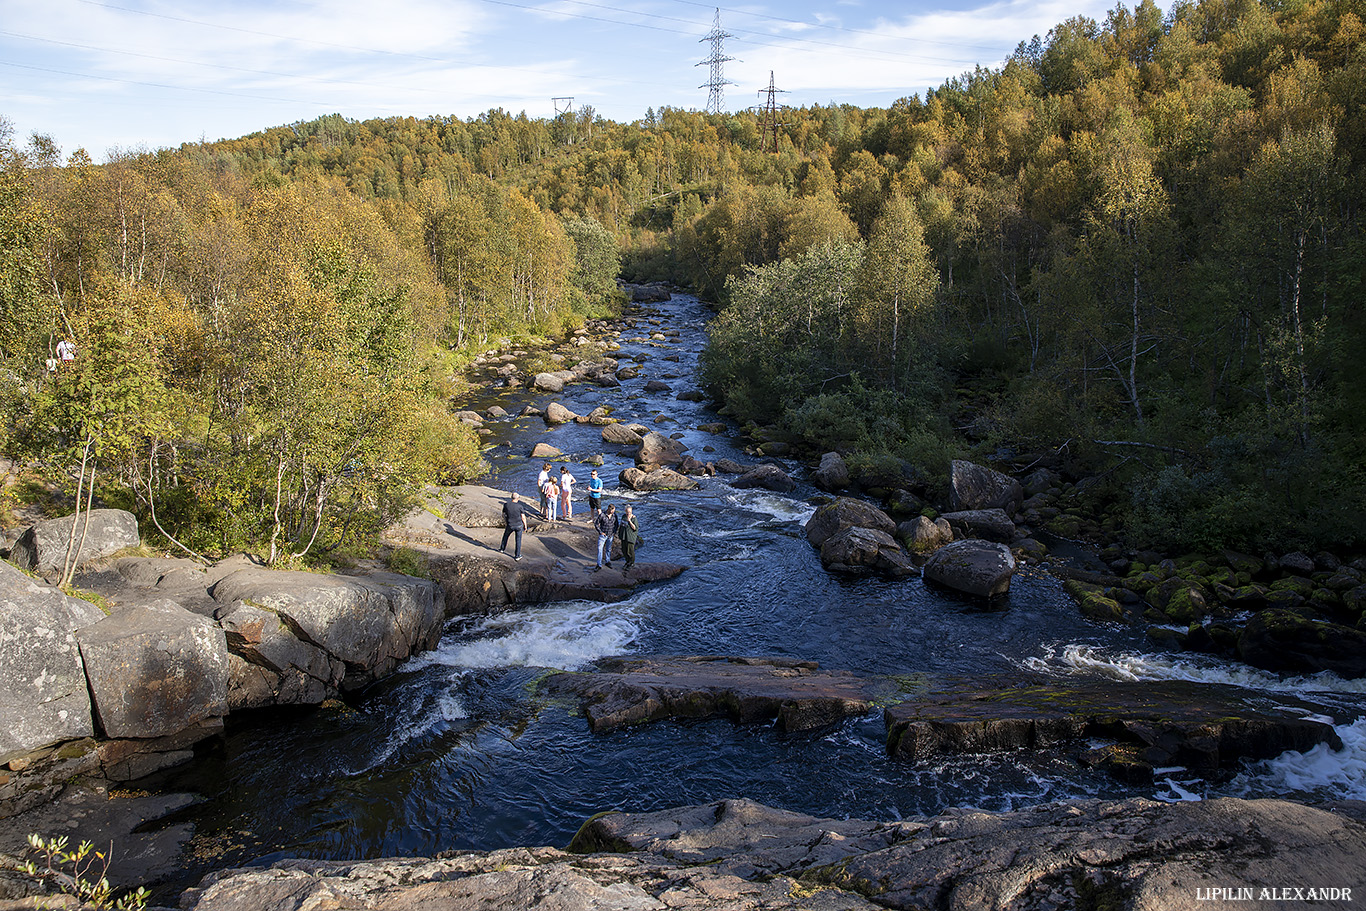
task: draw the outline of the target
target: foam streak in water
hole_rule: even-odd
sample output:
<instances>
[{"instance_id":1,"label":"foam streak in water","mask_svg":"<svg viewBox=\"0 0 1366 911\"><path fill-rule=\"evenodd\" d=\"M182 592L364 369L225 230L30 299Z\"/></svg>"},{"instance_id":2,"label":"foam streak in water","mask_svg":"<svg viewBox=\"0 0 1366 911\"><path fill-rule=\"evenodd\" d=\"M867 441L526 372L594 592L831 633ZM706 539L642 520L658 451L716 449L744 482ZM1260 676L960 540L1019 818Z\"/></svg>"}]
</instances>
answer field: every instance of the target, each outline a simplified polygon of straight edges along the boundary
<instances>
[{"instance_id":1,"label":"foam streak in water","mask_svg":"<svg viewBox=\"0 0 1366 911\"><path fill-rule=\"evenodd\" d=\"M1299 695L1314 693L1366 694L1366 678L1346 680L1328 671L1310 676L1283 678L1248 666L1223 663L1216 659L1185 655L1180 656L1121 653L1111 653L1095 646L1073 643L1063 647L1060 655L1054 647L1044 647L1042 656L1027 658L1022 663L1031 670L1054 675L1077 675L1096 676L1125 681L1160 680L1180 680L1198 683L1221 684L1262 691Z\"/></svg>"}]
</instances>

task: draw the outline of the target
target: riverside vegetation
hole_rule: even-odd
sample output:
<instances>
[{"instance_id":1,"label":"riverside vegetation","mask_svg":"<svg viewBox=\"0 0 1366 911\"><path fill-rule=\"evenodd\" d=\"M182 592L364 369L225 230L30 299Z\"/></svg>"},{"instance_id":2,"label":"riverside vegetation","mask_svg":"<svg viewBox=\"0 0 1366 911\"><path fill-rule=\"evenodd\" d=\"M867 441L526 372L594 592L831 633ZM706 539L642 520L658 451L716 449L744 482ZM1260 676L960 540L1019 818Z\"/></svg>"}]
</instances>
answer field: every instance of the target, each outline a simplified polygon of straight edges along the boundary
<instances>
[{"instance_id":1,"label":"riverside vegetation","mask_svg":"<svg viewBox=\"0 0 1366 911\"><path fill-rule=\"evenodd\" d=\"M1203 0L1117 7L1101 22L1075 17L1024 43L998 68L976 70L880 110L833 104L788 111L772 152L756 116L652 109L637 123L608 123L586 108L545 121L495 110L475 118L315 119L231 140L156 151L118 150L99 166L81 149L64 157L53 138L0 136L0 340L5 448L49 483L10 493L131 507L174 548L202 555L252 549L274 561L335 559L369 546L421 483L478 474L477 435L453 417L460 365L504 337L555 335L616 305L615 275L687 284L721 304L703 370L711 392L741 424L799 452L843 451L868 488L915 471L926 490L943 492L950 456L966 452L1088 479L1076 506L1114 537L1175 552L1233 547L1355 548L1363 543L1364 497L1361 274L1365 59L1362 0ZM63 336L75 341L80 356L52 374L44 365Z\"/></svg>"}]
</instances>

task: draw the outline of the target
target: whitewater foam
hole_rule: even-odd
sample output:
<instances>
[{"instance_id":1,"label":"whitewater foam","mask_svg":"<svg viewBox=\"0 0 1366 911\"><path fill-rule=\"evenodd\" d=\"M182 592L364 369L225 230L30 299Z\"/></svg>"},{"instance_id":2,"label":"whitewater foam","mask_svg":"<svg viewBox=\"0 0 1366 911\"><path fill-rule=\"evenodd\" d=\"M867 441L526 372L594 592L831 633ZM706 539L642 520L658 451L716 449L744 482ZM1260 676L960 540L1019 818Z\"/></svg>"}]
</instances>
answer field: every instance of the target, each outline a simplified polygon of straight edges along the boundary
<instances>
[{"instance_id":1,"label":"whitewater foam","mask_svg":"<svg viewBox=\"0 0 1366 911\"><path fill-rule=\"evenodd\" d=\"M1262 691L1298 695L1312 693L1366 695L1366 678L1346 680L1331 672L1285 678L1249 666L1226 663L1210 656L1184 654L1179 656L1136 653L1112 653L1093 645L1070 643L1059 651L1053 646L1043 646L1043 655L1024 659L1021 663L1031 670L1052 675L1075 675L1098 676L1121 681L1178 680L1198 683L1227 685Z\"/></svg>"},{"instance_id":2,"label":"whitewater foam","mask_svg":"<svg viewBox=\"0 0 1366 911\"><path fill-rule=\"evenodd\" d=\"M1335 727L1344 747L1336 751L1325 743L1303 752L1288 751L1275 758L1254 763L1230 783L1229 792L1242 796L1303 794L1322 799L1345 799L1366 800L1366 718Z\"/></svg>"},{"instance_id":3,"label":"whitewater foam","mask_svg":"<svg viewBox=\"0 0 1366 911\"><path fill-rule=\"evenodd\" d=\"M641 617L654 593L648 592L629 600L612 604L587 601L560 602L507 612L472 622L460 633L446 636L437 648L414 658L407 665L408 670L437 665L471 669L488 669L524 666L574 670L605 656L629 652L639 638Z\"/></svg>"}]
</instances>

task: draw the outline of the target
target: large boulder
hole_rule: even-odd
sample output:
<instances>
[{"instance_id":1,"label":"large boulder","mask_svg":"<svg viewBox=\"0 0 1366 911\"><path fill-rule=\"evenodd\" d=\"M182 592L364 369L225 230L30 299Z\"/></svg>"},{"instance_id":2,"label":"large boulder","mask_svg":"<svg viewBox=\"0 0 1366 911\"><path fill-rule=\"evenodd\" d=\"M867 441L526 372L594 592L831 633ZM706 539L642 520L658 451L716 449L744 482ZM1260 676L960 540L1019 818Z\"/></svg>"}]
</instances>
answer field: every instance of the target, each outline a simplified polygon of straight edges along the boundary
<instances>
[{"instance_id":1,"label":"large boulder","mask_svg":"<svg viewBox=\"0 0 1366 911\"><path fill-rule=\"evenodd\" d=\"M636 467L629 467L622 470L619 476L619 482L630 489L639 491L682 490L694 490L700 487L698 482L680 473L667 468L657 468L648 472Z\"/></svg>"},{"instance_id":2,"label":"large boulder","mask_svg":"<svg viewBox=\"0 0 1366 911\"><path fill-rule=\"evenodd\" d=\"M873 571L892 576L913 576L917 570L895 539L884 531L860 527L849 527L841 530L823 542L820 549L822 564L829 572L858 573Z\"/></svg>"},{"instance_id":3,"label":"large boulder","mask_svg":"<svg viewBox=\"0 0 1366 911\"><path fill-rule=\"evenodd\" d=\"M777 492L788 493L795 489L796 485L795 481L777 466L765 464L754 467L739 477L730 482L732 487L739 489L761 488Z\"/></svg>"},{"instance_id":4,"label":"large boulder","mask_svg":"<svg viewBox=\"0 0 1366 911\"><path fill-rule=\"evenodd\" d=\"M1366 631L1336 624L1312 620L1290 610L1270 609L1254 615L1241 632L1237 645L1239 655L1244 662L1271 671L1298 674L1312 674L1327 670L1346 678L1366 677Z\"/></svg>"},{"instance_id":5,"label":"large boulder","mask_svg":"<svg viewBox=\"0 0 1366 911\"><path fill-rule=\"evenodd\" d=\"M1016 566L1014 556L1006 545L978 540L965 540L950 543L937 550L924 567L923 573L926 579L963 593L980 597L993 597L1007 592Z\"/></svg>"},{"instance_id":6,"label":"large boulder","mask_svg":"<svg viewBox=\"0 0 1366 911\"><path fill-rule=\"evenodd\" d=\"M852 498L842 497L817 509L805 526L807 541L817 548L840 531L851 527L870 528L892 536L896 530L896 523L884 512L870 503Z\"/></svg>"},{"instance_id":7,"label":"large boulder","mask_svg":"<svg viewBox=\"0 0 1366 911\"><path fill-rule=\"evenodd\" d=\"M980 538L992 541L1007 543L1013 540L1016 527L1004 510L997 508L976 510L968 510L944 514L941 518L945 520L958 538Z\"/></svg>"},{"instance_id":8,"label":"large boulder","mask_svg":"<svg viewBox=\"0 0 1366 911\"><path fill-rule=\"evenodd\" d=\"M444 616L444 599L436 583L392 574L376 574L364 577L344 577L251 568L233 572L214 584L210 594L221 604L248 602L274 612L295 637L318 646L346 665L342 689L353 690L388 674L409 655L435 646Z\"/></svg>"},{"instance_id":9,"label":"large boulder","mask_svg":"<svg viewBox=\"0 0 1366 911\"><path fill-rule=\"evenodd\" d=\"M688 448L679 441L654 431L649 431L643 435L639 451L636 456L637 464L642 467L649 465L656 466L673 466L679 464Z\"/></svg>"},{"instance_id":10,"label":"large boulder","mask_svg":"<svg viewBox=\"0 0 1366 911\"><path fill-rule=\"evenodd\" d=\"M95 509L82 514L76 524L75 537L80 547L75 561L77 566L102 558L125 548L137 546L140 542L137 521L131 513L116 509ZM26 529L12 548L9 558L16 566L41 574L56 572L63 569L72 532L73 516L66 516L37 523ZM89 519L88 531L86 527L87 515Z\"/></svg>"},{"instance_id":11,"label":"large boulder","mask_svg":"<svg viewBox=\"0 0 1366 911\"><path fill-rule=\"evenodd\" d=\"M563 391L565 381L555 374L551 373L537 373L532 382L533 388L540 391L555 393Z\"/></svg>"},{"instance_id":12,"label":"large boulder","mask_svg":"<svg viewBox=\"0 0 1366 911\"><path fill-rule=\"evenodd\" d=\"M950 475L950 512L999 508L1010 514L1014 514L1023 502L1023 489L1016 480L992 469L963 460L952 460Z\"/></svg>"},{"instance_id":13,"label":"large boulder","mask_svg":"<svg viewBox=\"0 0 1366 911\"><path fill-rule=\"evenodd\" d=\"M126 608L76 633L100 728L110 738L155 738L175 734L207 720L227 714L229 660L225 634L211 619L189 612L172 601L163 599Z\"/></svg>"},{"instance_id":14,"label":"large boulder","mask_svg":"<svg viewBox=\"0 0 1366 911\"><path fill-rule=\"evenodd\" d=\"M534 459L555 459L563 456L563 452L556 447L550 444L542 442L538 442L531 451L530 457Z\"/></svg>"},{"instance_id":15,"label":"large boulder","mask_svg":"<svg viewBox=\"0 0 1366 911\"><path fill-rule=\"evenodd\" d=\"M555 425L574 422L578 415L567 408L563 405L557 402L552 402L546 408L544 419L547 424Z\"/></svg>"},{"instance_id":16,"label":"large boulder","mask_svg":"<svg viewBox=\"0 0 1366 911\"><path fill-rule=\"evenodd\" d=\"M911 551L922 554L931 552L954 540L954 533L950 524L941 517L933 521L923 515L897 525L896 537Z\"/></svg>"},{"instance_id":17,"label":"large boulder","mask_svg":"<svg viewBox=\"0 0 1366 911\"><path fill-rule=\"evenodd\" d=\"M822 455L819 466L813 474L812 479L814 484L819 488L828 492L835 493L848 487L851 481L848 467L841 455L836 452L829 452Z\"/></svg>"},{"instance_id":18,"label":"large boulder","mask_svg":"<svg viewBox=\"0 0 1366 911\"><path fill-rule=\"evenodd\" d=\"M640 446L643 441L642 436L620 423L609 423L601 430L601 438L606 443L624 446Z\"/></svg>"},{"instance_id":19,"label":"large boulder","mask_svg":"<svg viewBox=\"0 0 1366 911\"><path fill-rule=\"evenodd\" d=\"M344 678L345 666L322 649L293 635L275 613L239 602L227 609L220 620L231 655L228 700L232 711L271 705L317 705L337 692Z\"/></svg>"},{"instance_id":20,"label":"large boulder","mask_svg":"<svg viewBox=\"0 0 1366 911\"><path fill-rule=\"evenodd\" d=\"M103 619L105 615L91 603L64 595L59 589L36 581L7 563L0 561L0 764L11 754L25 752L47 744L92 736L93 730L89 692L75 633Z\"/></svg>"}]
</instances>

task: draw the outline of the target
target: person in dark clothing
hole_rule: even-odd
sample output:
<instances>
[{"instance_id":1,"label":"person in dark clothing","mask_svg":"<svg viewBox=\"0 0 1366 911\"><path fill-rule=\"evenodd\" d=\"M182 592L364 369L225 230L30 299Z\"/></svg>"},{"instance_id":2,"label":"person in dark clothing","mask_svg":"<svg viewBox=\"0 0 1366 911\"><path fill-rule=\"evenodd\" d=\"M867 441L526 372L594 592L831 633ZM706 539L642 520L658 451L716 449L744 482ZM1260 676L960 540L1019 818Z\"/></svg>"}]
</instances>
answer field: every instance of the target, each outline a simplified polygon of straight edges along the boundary
<instances>
[{"instance_id":1,"label":"person in dark clothing","mask_svg":"<svg viewBox=\"0 0 1366 911\"><path fill-rule=\"evenodd\" d=\"M597 569L605 565L611 569L612 543L617 531L618 519L615 512L616 508L613 503L594 517L594 525L598 533ZM606 555L604 561L604 550Z\"/></svg>"},{"instance_id":2,"label":"person in dark clothing","mask_svg":"<svg viewBox=\"0 0 1366 911\"><path fill-rule=\"evenodd\" d=\"M520 561L520 552L522 544L523 533L527 528L526 516L524 511L525 507L521 501L518 493L513 492L510 501L504 503L502 508L505 521L505 530L500 547L500 553L505 553L509 536L515 534L515 540L514 561Z\"/></svg>"},{"instance_id":3,"label":"person in dark clothing","mask_svg":"<svg viewBox=\"0 0 1366 911\"><path fill-rule=\"evenodd\" d=\"M621 518L618 533L622 543L622 550L625 561L624 571L629 571L634 564L636 551L641 542L636 518L632 506L627 505Z\"/></svg>"}]
</instances>

